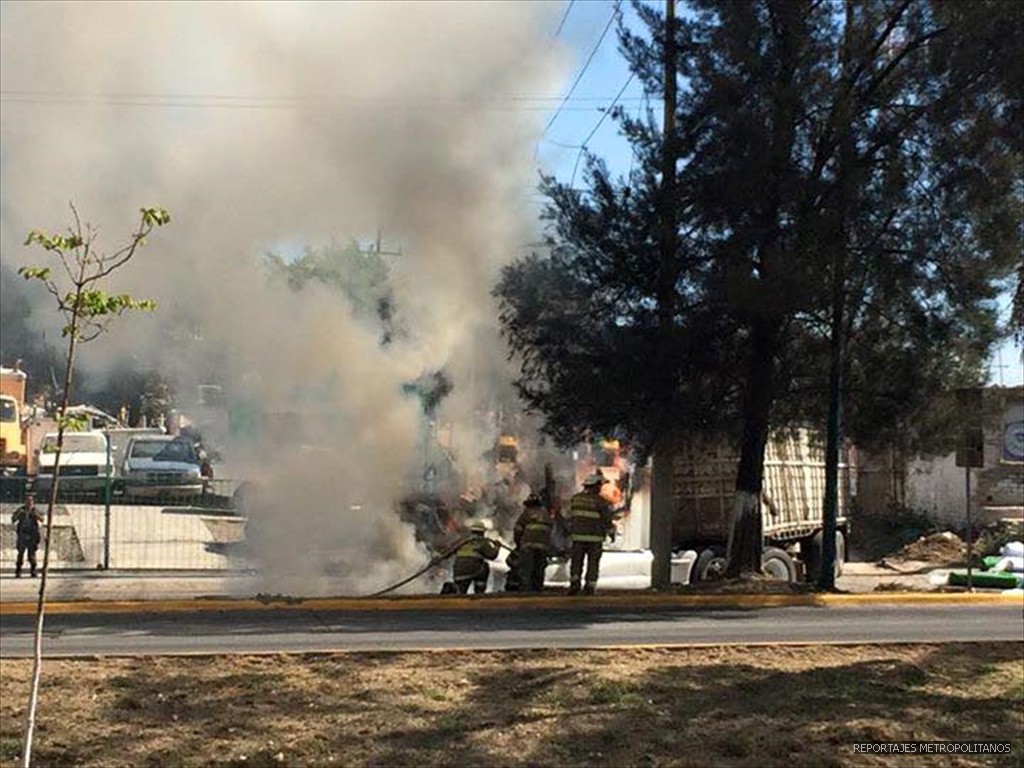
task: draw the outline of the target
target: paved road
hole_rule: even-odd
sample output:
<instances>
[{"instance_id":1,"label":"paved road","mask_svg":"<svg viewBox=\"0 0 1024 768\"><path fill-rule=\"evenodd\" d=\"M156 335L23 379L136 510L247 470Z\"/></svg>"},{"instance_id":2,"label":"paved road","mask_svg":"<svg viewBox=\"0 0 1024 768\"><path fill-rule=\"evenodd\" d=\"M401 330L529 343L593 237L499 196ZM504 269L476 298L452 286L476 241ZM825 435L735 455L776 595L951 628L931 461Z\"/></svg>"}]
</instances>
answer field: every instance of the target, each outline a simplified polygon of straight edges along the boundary
<instances>
[{"instance_id":1,"label":"paved road","mask_svg":"<svg viewBox=\"0 0 1024 768\"><path fill-rule=\"evenodd\" d=\"M49 601L104 600L172 600L215 596L245 598L261 593L277 593L282 591L282 584L242 572L203 572L113 570L109 571L59 570L50 572L47 593ZM842 591L850 593L872 593L879 585L897 583L903 588L926 592L935 588L931 578L938 572L929 570L928 563L911 563L906 565L910 573L902 573L868 563L848 562L836 586ZM0 571L0 598L4 602L36 602L39 580L13 578L12 567ZM326 581L320 585L324 589L291 593L308 597L316 595L339 596L336 585ZM408 594L437 594L437 585L417 580L408 587ZM306 579L301 586L310 587Z\"/></svg>"},{"instance_id":2,"label":"paved road","mask_svg":"<svg viewBox=\"0 0 1024 768\"><path fill-rule=\"evenodd\" d=\"M1024 611L1019 604L998 605L862 605L736 609L651 609L629 612L618 609L560 609L529 611L472 611L337 612L302 609L290 610L131 614L50 615L45 624L44 654L55 656L254 652L361 651L461 648L490 649L515 648L577 648L626 645L738 644L775 642L950 642L988 640L1023 641ZM23 657L31 654L32 617L5 615L0 623L0 657Z\"/></svg>"}]
</instances>

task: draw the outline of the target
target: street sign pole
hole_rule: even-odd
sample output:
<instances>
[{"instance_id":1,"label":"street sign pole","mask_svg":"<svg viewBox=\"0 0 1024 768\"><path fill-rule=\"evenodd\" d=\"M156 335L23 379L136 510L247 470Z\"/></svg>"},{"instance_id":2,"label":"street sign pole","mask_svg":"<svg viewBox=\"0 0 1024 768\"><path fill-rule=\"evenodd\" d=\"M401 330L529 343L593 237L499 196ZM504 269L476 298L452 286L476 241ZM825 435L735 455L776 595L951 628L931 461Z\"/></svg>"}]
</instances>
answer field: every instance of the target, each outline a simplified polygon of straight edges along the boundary
<instances>
[{"instance_id":1,"label":"street sign pole","mask_svg":"<svg viewBox=\"0 0 1024 768\"><path fill-rule=\"evenodd\" d=\"M967 567L967 592L973 592L972 577L972 539L973 541L972 528L971 499L970 494L970 477L971 467L965 467L965 486L966 508L966 524L967 528L966 537Z\"/></svg>"},{"instance_id":2,"label":"street sign pole","mask_svg":"<svg viewBox=\"0 0 1024 768\"><path fill-rule=\"evenodd\" d=\"M105 479L104 492L104 529L103 552L103 568L105 571L109 570L110 564L110 535L111 513L111 448L110 443L111 437L109 433L107 434Z\"/></svg>"},{"instance_id":3,"label":"street sign pole","mask_svg":"<svg viewBox=\"0 0 1024 768\"><path fill-rule=\"evenodd\" d=\"M967 570L967 592L973 592L973 529L970 473L972 468L984 468L984 424L983 389L977 388L956 390L956 398L960 425L956 456L956 465L965 468L965 503Z\"/></svg>"}]
</instances>

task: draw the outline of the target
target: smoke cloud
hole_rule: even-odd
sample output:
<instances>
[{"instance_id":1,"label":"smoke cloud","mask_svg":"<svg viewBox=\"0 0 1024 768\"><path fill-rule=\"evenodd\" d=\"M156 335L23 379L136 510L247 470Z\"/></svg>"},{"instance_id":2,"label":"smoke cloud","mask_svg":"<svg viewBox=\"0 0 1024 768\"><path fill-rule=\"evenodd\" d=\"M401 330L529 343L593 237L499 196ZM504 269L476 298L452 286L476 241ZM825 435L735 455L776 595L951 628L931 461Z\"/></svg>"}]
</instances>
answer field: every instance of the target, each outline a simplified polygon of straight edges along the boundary
<instances>
[{"instance_id":1,"label":"smoke cloud","mask_svg":"<svg viewBox=\"0 0 1024 768\"><path fill-rule=\"evenodd\" d=\"M553 3L192 3L10 2L0 10L2 113L0 253L8 267L42 261L20 245L28 229L63 230L73 200L85 219L100 227L101 247L120 246L143 205L165 206L173 219L109 285L159 302L155 315L123 320L82 352L81 365L96 375L126 359L172 373L184 388L207 379L211 359L227 390L273 412L300 411L319 427L314 450L295 451L271 434L231 457L238 472L261 480L274 533L261 553L269 575L289 573L310 592L330 570L314 551L330 549L346 564L350 589L379 587L426 561L409 528L389 512L417 466L422 413L401 385L426 371L447 368L456 386L443 408L463 420L455 434L468 459L488 439L474 433L470 415L486 390L507 393L507 372L489 293L501 265L535 235L523 192L535 183L532 155L543 113L517 110L517 98L558 92L561 68L546 40L559 7ZM297 293L267 279L260 255L377 233L402 255L389 258L396 303L408 334L383 348L378 329L353 314L337 292L314 284ZM35 317L53 317L45 303Z\"/></svg>"}]
</instances>

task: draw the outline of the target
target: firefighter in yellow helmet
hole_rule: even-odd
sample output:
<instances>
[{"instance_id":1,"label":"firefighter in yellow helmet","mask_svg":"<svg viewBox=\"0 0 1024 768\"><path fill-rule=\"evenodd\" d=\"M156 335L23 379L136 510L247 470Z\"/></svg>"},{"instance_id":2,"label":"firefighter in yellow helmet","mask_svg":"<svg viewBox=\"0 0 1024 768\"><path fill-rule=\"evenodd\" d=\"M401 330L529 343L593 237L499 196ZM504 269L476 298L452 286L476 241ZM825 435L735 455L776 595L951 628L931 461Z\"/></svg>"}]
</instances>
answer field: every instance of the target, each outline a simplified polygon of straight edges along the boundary
<instances>
[{"instance_id":1,"label":"firefighter in yellow helmet","mask_svg":"<svg viewBox=\"0 0 1024 768\"><path fill-rule=\"evenodd\" d=\"M522 592L543 592L544 576L551 544L553 521L549 512L540 497L531 493L524 502L524 508L514 527L514 540L520 556L519 567Z\"/></svg>"},{"instance_id":2,"label":"firefighter in yellow helmet","mask_svg":"<svg viewBox=\"0 0 1024 768\"><path fill-rule=\"evenodd\" d=\"M475 521L469 527L470 534L456 550L453 566L453 580L459 594L468 594L471 584L476 594L485 593L490 570L487 561L495 559L500 551L499 544L485 535L487 527L483 521Z\"/></svg>"},{"instance_id":3,"label":"firefighter in yellow helmet","mask_svg":"<svg viewBox=\"0 0 1024 768\"><path fill-rule=\"evenodd\" d=\"M579 594L586 559L586 574L583 594L593 594L599 577L599 565L605 538L614 527L611 506L600 494L604 479L598 470L583 481L583 490L571 497L567 516L571 546L569 595Z\"/></svg>"}]
</instances>

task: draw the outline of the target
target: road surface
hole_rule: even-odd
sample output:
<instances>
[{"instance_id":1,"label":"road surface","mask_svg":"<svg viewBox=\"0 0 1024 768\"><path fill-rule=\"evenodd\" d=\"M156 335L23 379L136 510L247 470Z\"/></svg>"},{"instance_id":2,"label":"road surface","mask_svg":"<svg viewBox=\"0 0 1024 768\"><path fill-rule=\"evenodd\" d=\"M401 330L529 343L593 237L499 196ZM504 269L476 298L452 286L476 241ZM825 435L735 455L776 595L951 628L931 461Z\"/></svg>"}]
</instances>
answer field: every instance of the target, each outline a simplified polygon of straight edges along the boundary
<instances>
[{"instance_id":1,"label":"road surface","mask_svg":"<svg viewBox=\"0 0 1024 768\"><path fill-rule=\"evenodd\" d=\"M103 655L409 650L459 648L486 649L569 648L660 645L841 642L846 643L1024 641L1024 610L1019 603L983 605L858 605L712 609L702 608L626 610L585 607L536 611L446 611L350 612L301 609L250 611L201 611L182 613L85 614L48 615L45 625L44 655L55 657ZM0 656L7 658L31 655L33 617L5 615L0 623Z\"/></svg>"}]
</instances>

